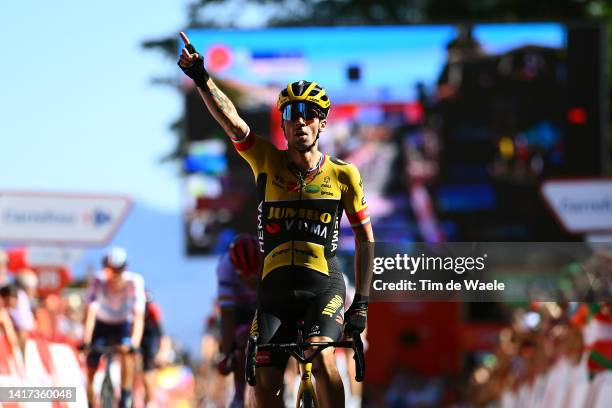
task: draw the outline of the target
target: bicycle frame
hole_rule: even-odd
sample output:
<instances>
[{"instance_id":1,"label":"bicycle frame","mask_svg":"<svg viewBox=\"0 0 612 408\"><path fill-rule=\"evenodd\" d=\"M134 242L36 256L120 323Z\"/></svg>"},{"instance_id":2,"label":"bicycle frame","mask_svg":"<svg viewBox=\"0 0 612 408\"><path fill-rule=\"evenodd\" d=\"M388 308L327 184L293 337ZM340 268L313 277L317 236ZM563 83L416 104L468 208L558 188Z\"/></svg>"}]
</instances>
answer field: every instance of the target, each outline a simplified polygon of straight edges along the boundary
<instances>
[{"instance_id":1,"label":"bicycle frame","mask_svg":"<svg viewBox=\"0 0 612 408\"><path fill-rule=\"evenodd\" d=\"M363 380L365 373L365 363L363 351L363 344L359 332L354 332L351 340L336 342L313 342L291 343L275 344L271 343L258 345L256 336L250 336L247 346L245 371L245 375L247 383L252 386L256 385L255 371L256 361L256 355L258 351L269 350L279 350L289 354L296 358L302 368L300 386L298 391L297 406L299 406L299 402L306 391L310 391L316 408L318 404L312 381L312 360L327 347L351 348L355 351L354 358L356 365L356 373L355 380L359 382ZM309 357L304 357L304 350L312 347L317 347Z\"/></svg>"},{"instance_id":2,"label":"bicycle frame","mask_svg":"<svg viewBox=\"0 0 612 408\"><path fill-rule=\"evenodd\" d=\"M297 395L296 407L299 407L299 403L302 399L303 395L305 391L310 391L311 396L312 395L314 406L316 408L318 407L318 403L312 382L311 378L312 374L312 363L308 362L310 363L301 364L303 371L301 378L300 384Z\"/></svg>"},{"instance_id":3,"label":"bicycle frame","mask_svg":"<svg viewBox=\"0 0 612 408\"><path fill-rule=\"evenodd\" d=\"M115 404L115 400L114 389L111 378L111 366L116 350L116 346L103 346L99 347L95 347L91 350L97 351L105 361L104 377L102 383L99 395L100 405L103 408L112 408Z\"/></svg>"}]
</instances>

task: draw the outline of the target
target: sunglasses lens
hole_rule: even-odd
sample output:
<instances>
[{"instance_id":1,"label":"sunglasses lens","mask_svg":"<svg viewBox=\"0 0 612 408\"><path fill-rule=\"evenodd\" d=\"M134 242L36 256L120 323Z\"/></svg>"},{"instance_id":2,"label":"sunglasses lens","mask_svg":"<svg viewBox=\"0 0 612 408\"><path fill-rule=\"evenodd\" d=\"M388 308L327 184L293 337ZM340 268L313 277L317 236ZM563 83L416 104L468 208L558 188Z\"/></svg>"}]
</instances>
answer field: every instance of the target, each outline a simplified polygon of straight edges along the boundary
<instances>
[{"instance_id":1,"label":"sunglasses lens","mask_svg":"<svg viewBox=\"0 0 612 408\"><path fill-rule=\"evenodd\" d=\"M303 102L299 102L295 103L289 104L284 107L282 112L282 116L284 120L294 120L301 116L306 120L312 119L319 116L317 110L308 104Z\"/></svg>"}]
</instances>

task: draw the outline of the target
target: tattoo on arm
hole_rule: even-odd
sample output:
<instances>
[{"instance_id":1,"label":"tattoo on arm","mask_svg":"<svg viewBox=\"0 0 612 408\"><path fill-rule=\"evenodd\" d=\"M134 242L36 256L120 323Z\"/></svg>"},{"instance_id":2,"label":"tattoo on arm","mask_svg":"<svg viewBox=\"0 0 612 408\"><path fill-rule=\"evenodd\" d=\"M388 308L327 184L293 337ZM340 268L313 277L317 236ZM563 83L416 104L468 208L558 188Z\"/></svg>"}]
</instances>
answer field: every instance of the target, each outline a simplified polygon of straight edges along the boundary
<instances>
[{"instance_id":1,"label":"tattoo on arm","mask_svg":"<svg viewBox=\"0 0 612 408\"><path fill-rule=\"evenodd\" d=\"M236 112L235 108L231 102L220 90L216 88L210 89L210 93L219 111L228 116Z\"/></svg>"},{"instance_id":2,"label":"tattoo on arm","mask_svg":"<svg viewBox=\"0 0 612 408\"><path fill-rule=\"evenodd\" d=\"M214 85L204 90L211 98L213 103L208 107L212 107L216 112L210 112L224 123L222 124L232 140L239 141L245 137L243 128L239 125L243 122L239 116L235 107L229 98L219 89Z\"/></svg>"}]
</instances>

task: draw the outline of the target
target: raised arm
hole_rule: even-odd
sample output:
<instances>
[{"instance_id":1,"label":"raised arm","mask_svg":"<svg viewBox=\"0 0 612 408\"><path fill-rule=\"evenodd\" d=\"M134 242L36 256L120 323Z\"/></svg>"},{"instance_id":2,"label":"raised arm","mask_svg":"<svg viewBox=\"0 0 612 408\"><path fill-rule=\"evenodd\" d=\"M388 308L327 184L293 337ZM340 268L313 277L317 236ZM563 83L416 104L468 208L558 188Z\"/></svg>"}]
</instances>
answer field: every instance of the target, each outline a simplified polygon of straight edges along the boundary
<instances>
[{"instance_id":1,"label":"raised arm","mask_svg":"<svg viewBox=\"0 0 612 408\"><path fill-rule=\"evenodd\" d=\"M185 74L194 80L197 86L197 90L205 103L209 111L231 139L235 141L244 139L249 134L249 127L239 115L234 105L230 100L215 84L208 74L204 66L204 59L195 49L184 32L180 32L180 36L184 44L178 64Z\"/></svg>"}]
</instances>

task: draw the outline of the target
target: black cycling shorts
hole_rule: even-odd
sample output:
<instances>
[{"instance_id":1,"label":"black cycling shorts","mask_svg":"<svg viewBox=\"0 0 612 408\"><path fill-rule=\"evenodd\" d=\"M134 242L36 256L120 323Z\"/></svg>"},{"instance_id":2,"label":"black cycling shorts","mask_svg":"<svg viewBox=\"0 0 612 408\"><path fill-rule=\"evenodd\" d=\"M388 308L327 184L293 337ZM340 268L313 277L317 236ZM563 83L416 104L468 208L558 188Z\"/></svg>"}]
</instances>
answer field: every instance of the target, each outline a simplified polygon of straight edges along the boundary
<instances>
[{"instance_id":1,"label":"black cycling shorts","mask_svg":"<svg viewBox=\"0 0 612 408\"><path fill-rule=\"evenodd\" d=\"M140 348L142 357L143 371L147 372L153 370L155 367L155 357L159 350L160 346L161 336L157 335L144 335L142 339Z\"/></svg>"},{"instance_id":2,"label":"black cycling shorts","mask_svg":"<svg viewBox=\"0 0 612 408\"><path fill-rule=\"evenodd\" d=\"M283 267L270 272L258 287L258 308L251 327L251 335L257 336L258 344L271 343L288 343L297 341L298 326L302 323L302 341L314 336L326 336L337 342L342 335L345 292L344 281L337 260L333 258L328 261L330 272L328 276L306 268L292 267ZM256 367L272 366L284 371L289 355L282 351L258 351L256 358Z\"/></svg>"},{"instance_id":3,"label":"black cycling shorts","mask_svg":"<svg viewBox=\"0 0 612 408\"><path fill-rule=\"evenodd\" d=\"M91 343L93 347L107 346L127 344L131 344L132 324L129 322L124 322L115 324L111 324L96 320L92 336L92 341ZM94 368L98 366L101 354L93 351L90 351L87 356L86 361L88 367Z\"/></svg>"}]
</instances>

